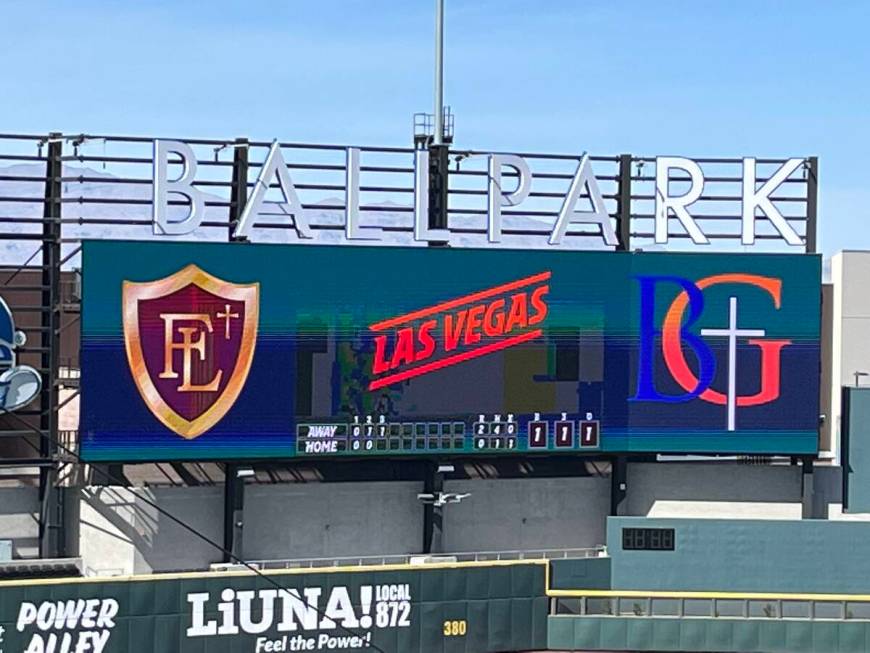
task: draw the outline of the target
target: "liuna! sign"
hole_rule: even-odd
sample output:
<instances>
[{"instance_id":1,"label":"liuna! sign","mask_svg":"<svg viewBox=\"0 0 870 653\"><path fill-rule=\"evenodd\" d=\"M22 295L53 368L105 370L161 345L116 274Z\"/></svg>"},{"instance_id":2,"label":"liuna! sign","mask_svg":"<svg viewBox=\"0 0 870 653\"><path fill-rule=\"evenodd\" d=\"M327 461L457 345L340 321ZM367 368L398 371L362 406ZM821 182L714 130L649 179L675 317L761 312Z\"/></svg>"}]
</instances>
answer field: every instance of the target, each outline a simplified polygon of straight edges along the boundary
<instances>
[{"instance_id":1,"label":"liuna! sign","mask_svg":"<svg viewBox=\"0 0 870 653\"><path fill-rule=\"evenodd\" d=\"M193 185L197 182L197 158L190 144L175 140L154 140L153 144L152 213L154 234L176 236L195 232L203 222L205 207L204 193ZM654 239L656 244L665 244L670 240L669 220L676 219L694 244L709 244L711 234L705 233L701 215L693 215L692 205L705 198L705 174L697 160L673 156L655 156L655 194ZM805 241L773 201L772 194L788 179L808 164L805 158L788 158L759 185L758 159L742 158L742 183L740 197L740 241L744 246L756 243L758 221L766 217L780 239L790 246L803 247ZM578 158L578 163L555 219L549 226L548 245L561 245L571 225L595 225L603 245L613 247L619 244L590 156L585 154ZM298 239L312 239L310 209L303 206L278 142L271 145L250 196L244 206L233 232L234 238L242 239L250 237L255 222L264 211L267 190L277 187L282 199L277 208L285 214ZM499 243L502 239L503 207L521 207L529 198L534 176L526 159L516 154L487 153L487 191L486 228L488 243ZM385 233L380 227L362 226L360 219L360 148L347 147L345 168L344 237L350 241L379 241ZM429 224L429 151L423 149L414 151L414 182L413 239L418 242L451 242L454 235L450 229L432 229ZM182 196L189 202L187 213L180 218L169 216L169 196ZM516 178L516 187L507 191L502 181L507 170ZM181 161L181 174L171 179L168 167ZM689 186L678 191L670 186L676 180ZM273 204L268 213L275 214Z\"/></svg>"}]
</instances>

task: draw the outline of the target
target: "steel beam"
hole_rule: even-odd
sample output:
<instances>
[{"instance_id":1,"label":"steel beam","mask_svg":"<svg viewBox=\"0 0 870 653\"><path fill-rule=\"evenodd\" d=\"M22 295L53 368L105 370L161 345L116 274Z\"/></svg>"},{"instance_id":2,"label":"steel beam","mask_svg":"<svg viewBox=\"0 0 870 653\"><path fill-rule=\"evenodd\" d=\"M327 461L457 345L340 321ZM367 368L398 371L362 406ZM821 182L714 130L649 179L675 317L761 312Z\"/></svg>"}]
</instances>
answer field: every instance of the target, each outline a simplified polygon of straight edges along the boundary
<instances>
[{"instance_id":1,"label":"steel beam","mask_svg":"<svg viewBox=\"0 0 870 653\"><path fill-rule=\"evenodd\" d=\"M631 251L630 243L631 227L631 175L632 155L623 153L619 158L619 166L617 200L617 235L618 243L616 251Z\"/></svg>"},{"instance_id":2,"label":"steel beam","mask_svg":"<svg viewBox=\"0 0 870 653\"><path fill-rule=\"evenodd\" d=\"M242 546L245 479L238 476L239 465L234 463L228 463L225 467L224 500L224 538L223 547L225 551L223 555L223 562L229 563L242 558L243 554ZM232 553L233 559L228 553Z\"/></svg>"},{"instance_id":3,"label":"steel beam","mask_svg":"<svg viewBox=\"0 0 870 653\"><path fill-rule=\"evenodd\" d=\"M432 503L424 503L423 535L423 553L443 553L443 508ZM426 470L424 480L424 493L431 494L437 496L444 490L444 475L438 471L438 463L431 463Z\"/></svg>"},{"instance_id":4,"label":"steel beam","mask_svg":"<svg viewBox=\"0 0 870 653\"><path fill-rule=\"evenodd\" d=\"M43 218L42 223L42 267L41 327L41 355L42 381L40 429L46 435L39 441L40 456L57 464L40 468L40 488L41 511L39 529L40 556L46 558L64 557L66 547L64 525L62 488L57 487L58 421L61 308L61 219L63 142L61 133L51 133L48 138Z\"/></svg>"},{"instance_id":5,"label":"steel beam","mask_svg":"<svg viewBox=\"0 0 870 653\"><path fill-rule=\"evenodd\" d=\"M814 511L814 462L813 458L809 456L802 457L802 519L811 519L816 518Z\"/></svg>"},{"instance_id":6,"label":"steel beam","mask_svg":"<svg viewBox=\"0 0 870 653\"><path fill-rule=\"evenodd\" d=\"M429 208L428 223L430 229L448 229L448 190L449 168L449 148L445 145L430 145L429 150ZM431 242L429 246L446 246L447 242Z\"/></svg>"},{"instance_id":7,"label":"steel beam","mask_svg":"<svg viewBox=\"0 0 870 653\"><path fill-rule=\"evenodd\" d=\"M611 484L611 503L610 516L618 516L624 514L624 503L627 493L627 460L626 456L615 456L612 461Z\"/></svg>"},{"instance_id":8,"label":"steel beam","mask_svg":"<svg viewBox=\"0 0 870 653\"><path fill-rule=\"evenodd\" d=\"M806 228L805 245L807 253L816 253L817 249L817 221L818 199L818 157L814 156L808 158L807 163L807 195L806 218Z\"/></svg>"},{"instance_id":9,"label":"steel beam","mask_svg":"<svg viewBox=\"0 0 870 653\"><path fill-rule=\"evenodd\" d=\"M229 226L228 241L243 241L247 239L235 237L234 232L239 219L248 199L249 142L246 138L235 139L231 187L231 198L229 210Z\"/></svg>"}]
</instances>

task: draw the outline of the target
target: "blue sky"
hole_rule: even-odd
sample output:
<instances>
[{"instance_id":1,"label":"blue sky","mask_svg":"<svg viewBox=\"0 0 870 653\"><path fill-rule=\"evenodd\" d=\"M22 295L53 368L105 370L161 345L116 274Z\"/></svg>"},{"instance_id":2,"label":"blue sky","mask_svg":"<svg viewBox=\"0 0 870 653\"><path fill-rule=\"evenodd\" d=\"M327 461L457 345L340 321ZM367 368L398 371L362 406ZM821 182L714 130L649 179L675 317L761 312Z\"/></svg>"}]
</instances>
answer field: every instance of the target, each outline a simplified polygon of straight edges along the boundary
<instances>
[{"instance_id":1,"label":"blue sky","mask_svg":"<svg viewBox=\"0 0 870 653\"><path fill-rule=\"evenodd\" d=\"M531 151L742 156L820 156L820 243L828 255L841 248L870 248L870 83L870 47L866 42L870 2L788 1L658 2L557 0L447 0L446 99L457 115L457 145L475 149ZM433 0L151 1L146 2L3 0L0 4L0 115L3 132L78 132L204 137L236 137L363 144L408 145L414 111L432 111Z\"/></svg>"}]
</instances>

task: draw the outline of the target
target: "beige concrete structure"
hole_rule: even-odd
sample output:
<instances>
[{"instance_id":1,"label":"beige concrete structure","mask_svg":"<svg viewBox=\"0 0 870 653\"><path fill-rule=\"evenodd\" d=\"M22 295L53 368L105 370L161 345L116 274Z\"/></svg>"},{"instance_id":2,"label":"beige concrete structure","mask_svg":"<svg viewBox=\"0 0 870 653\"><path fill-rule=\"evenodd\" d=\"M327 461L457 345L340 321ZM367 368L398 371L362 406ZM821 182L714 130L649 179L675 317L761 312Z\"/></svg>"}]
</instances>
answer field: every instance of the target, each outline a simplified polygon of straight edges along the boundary
<instances>
[{"instance_id":1,"label":"beige concrete structure","mask_svg":"<svg viewBox=\"0 0 870 653\"><path fill-rule=\"evenodd\" d=\"M857 382L861 385L870 384L870 251L843 251L832 257L831 273L832 289L831 380L829 387L829 400L832 456L839 461L841 386L854 386Z\"/></svg>"}]
</instances>

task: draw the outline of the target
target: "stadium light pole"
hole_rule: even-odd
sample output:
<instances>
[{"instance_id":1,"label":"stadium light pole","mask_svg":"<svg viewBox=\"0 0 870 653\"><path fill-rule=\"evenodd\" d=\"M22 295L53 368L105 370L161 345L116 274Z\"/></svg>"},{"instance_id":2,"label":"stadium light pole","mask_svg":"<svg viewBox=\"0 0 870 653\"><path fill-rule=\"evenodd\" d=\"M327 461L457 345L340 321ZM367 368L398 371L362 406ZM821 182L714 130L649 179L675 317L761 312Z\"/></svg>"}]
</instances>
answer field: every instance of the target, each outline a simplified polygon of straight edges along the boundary
<instances>
[{"instance_id":1,"label":"stadium light pole","mask_svg":"<svg viewBox=\"0 0 870 653\"><path fill-rule=\"evenodd\" d=\"M444 0L435 0L436 9L435 44L435 89L434 126L433 145L443 145L444 118L443 87L443 74L444 70L443 61L444 17Z\"/></svg>"}]
</instances>

